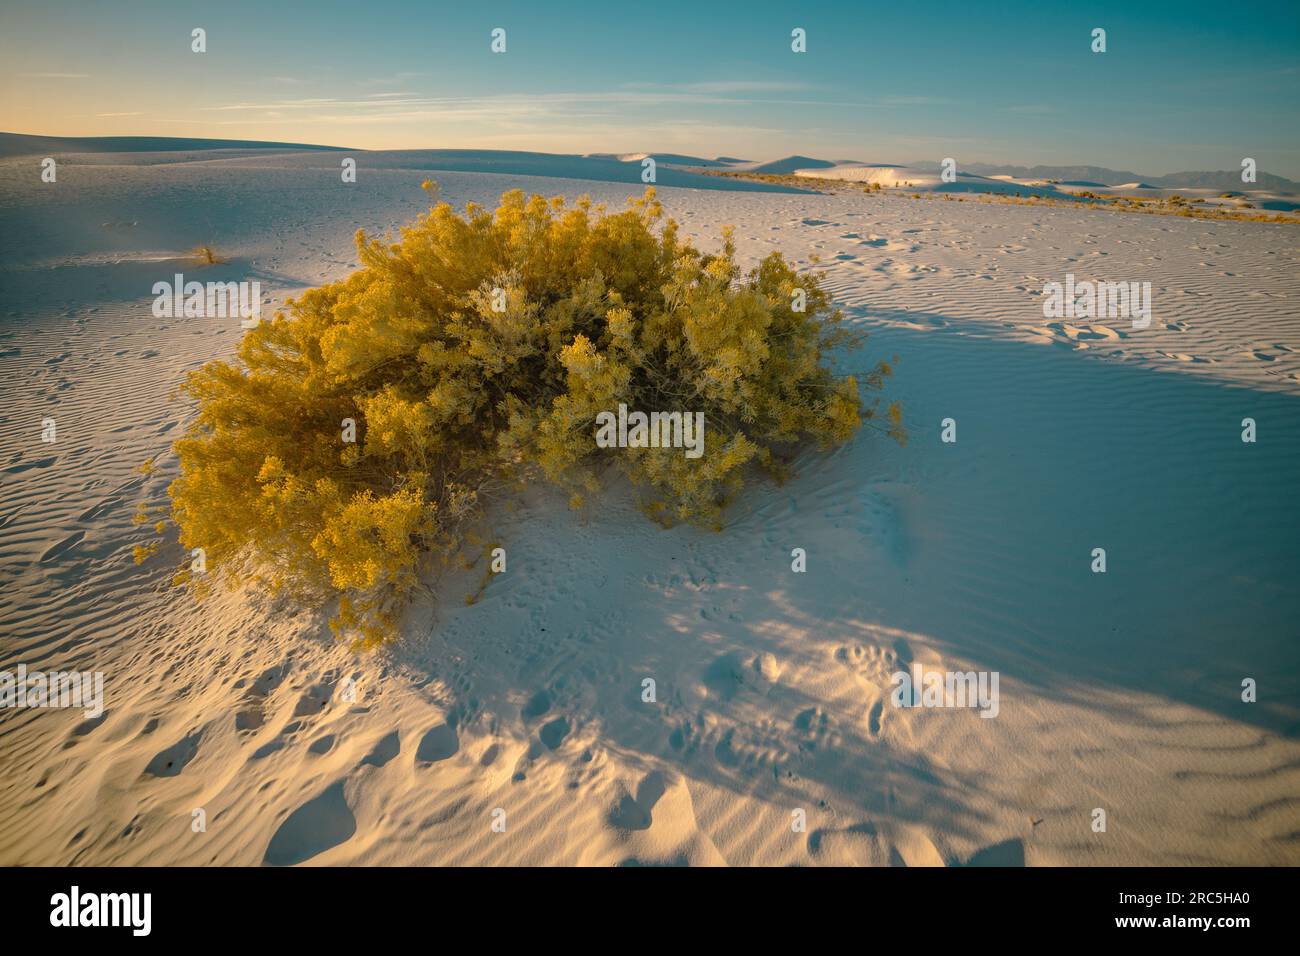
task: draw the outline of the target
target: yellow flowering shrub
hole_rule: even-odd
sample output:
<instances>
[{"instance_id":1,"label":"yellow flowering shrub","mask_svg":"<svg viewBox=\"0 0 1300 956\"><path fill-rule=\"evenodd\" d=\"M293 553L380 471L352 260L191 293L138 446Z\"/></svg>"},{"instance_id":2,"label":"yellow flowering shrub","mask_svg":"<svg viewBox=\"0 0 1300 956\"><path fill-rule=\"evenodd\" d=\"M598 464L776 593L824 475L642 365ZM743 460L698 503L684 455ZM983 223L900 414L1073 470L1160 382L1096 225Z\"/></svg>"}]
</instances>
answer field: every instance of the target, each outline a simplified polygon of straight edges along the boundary
<instances>
[{"instance_id":1,"label":"yellow flowering shrub","mask_svg":"<svg viewBox=\"0 0 1300 956\"><path fill-rule=\"evenodd\" d=\"M183 389L197 404L197 415L175 447L181 472L169 489L183 547L204 549L209 570L232 581L247 580L340 603L334 626L372 644L388 634L427 557L448 559L469 547L486 495L538 474L565 488L576 507L599 492L607 469L616 469L645 491L645 511L666 524L684 520L719 528L723 508L755 469L782 479L782 464L803 441L830 447L848 440L877 410L862 394L879 389L890 370L883 362L859 380L829 370L830 350L857 345L815 275L799 275L775 252L742 276L729 231L714 255L685 244L650 188L624 212L510 191L494 212L471 203L462 216L441 202L388 242L357 234L360 271L288 302L285 311L247 331L232 362L213 361L190 375ZM690 458L678 447L598 447L596 418L623 405L634 410L704 415L704 453ZM902 439L896 405L881 427Z\"/></svg>"}]
</instances>

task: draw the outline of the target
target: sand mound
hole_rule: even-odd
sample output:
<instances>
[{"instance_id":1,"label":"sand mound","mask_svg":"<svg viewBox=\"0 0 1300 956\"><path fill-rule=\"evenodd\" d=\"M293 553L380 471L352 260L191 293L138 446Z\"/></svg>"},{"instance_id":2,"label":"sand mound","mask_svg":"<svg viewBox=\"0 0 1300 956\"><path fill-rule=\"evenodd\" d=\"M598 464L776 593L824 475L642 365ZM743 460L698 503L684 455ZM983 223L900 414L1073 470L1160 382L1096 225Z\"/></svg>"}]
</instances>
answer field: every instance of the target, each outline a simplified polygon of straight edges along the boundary
<instances>
[{"instance_id":1,"label":"sand mound","mask_svg":"<svg viewBox=\"0 0 1300 956\"><path fill-rule=\"evenodd\" d=\"M833 168L836 164L830 161L814 159L804 156L795 155L772 161L746 165L736 167L750 172L783 175L788 175L802 169L816 169Z\"/></svg>"}]
</instances>

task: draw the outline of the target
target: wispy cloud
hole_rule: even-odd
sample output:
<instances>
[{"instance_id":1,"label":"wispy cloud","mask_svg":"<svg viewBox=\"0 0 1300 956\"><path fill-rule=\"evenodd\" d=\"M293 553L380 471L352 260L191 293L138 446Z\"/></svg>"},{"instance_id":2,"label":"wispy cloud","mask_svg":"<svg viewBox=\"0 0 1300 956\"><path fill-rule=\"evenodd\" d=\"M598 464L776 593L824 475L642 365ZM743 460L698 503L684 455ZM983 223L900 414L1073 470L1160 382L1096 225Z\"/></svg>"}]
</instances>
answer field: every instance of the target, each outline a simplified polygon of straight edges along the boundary
<instances>
[{"instance_id":1,"label":"wispy cloud","mask_svg":"<svg viewBox=\"0 0 1300 956\"><path fill-rule=\"evenodd\" d=\"M813 89L812 85L802 82L779 81L730 80L673 84L647 83L630 83L622 85L624 89L639 90L668 90L686 93L717 94L769 93L778 92L791 92Z\"/></svg>"},{"instance_id":2,"label":"wispy cloud","mask_svg":"<svg viewBox=\"0 0 1300 956\"><path fill-rule=\"evenodd\" d=\"M646 114L679 106L741 108L766 106L871 109L896 109L926 103L946 102L926 97L884 97L853 101L807 97L751 97L721 91L739 89L743 84L731 82L715 84L637 85L608 91L513 93L472 96L424 96L410 92L363 93L361 98L314 97L240 101L200 108L208 112L313 111L323 114L318 118L338 119L341 114L360 121L372 117L420 116L430 118L442 116L531 114L539 121L556 116L603 116L633 110ZM798 84L767 84L765 90L790 90ZM744 90L757 93L758 84L743 83Z\"/></svg>"},{"instance_id":3,"label":"wispy cloud","mask_svg":"<svg viewBox=\"0 0 1300 956\"><path fill-rule=\"evenodd\" d=\"M632 107L653 107L681 103L728 105L743 101L718 96L706 97L684 93L623 90L606 92L527 93L474 96L428 97L405 93L383 94L356 99L321 97L237 102L201 108L206 111L229 112L266 110L314 110L345 111L358 114L389 114L416 109L438 112L558 112L615 110Z\"/></svg>"},{"instance_id":4,"label":"wispy cloud","mask_svg":"<svg viewBox=\"0 0 1300 956\"><path fill-rule=\"evenodd\" d=\"M880 97L879 101L881 105L893 107L942 105L950 105L952 101L945 98L917 95L892 95Z\"/></svg>"},{"instance_id":5,"label":"wispy cloud","mask_svg":"<svg viewBox=\"0 0 1300 956\"><path fill-rule=\"evenodd\" d=\"M366 87L383 86L401 86L412 80L430 76L429 72L413 71L403 71L381 77L374 77L361 81L361 85Z\"/></svg>"}]
</instances>

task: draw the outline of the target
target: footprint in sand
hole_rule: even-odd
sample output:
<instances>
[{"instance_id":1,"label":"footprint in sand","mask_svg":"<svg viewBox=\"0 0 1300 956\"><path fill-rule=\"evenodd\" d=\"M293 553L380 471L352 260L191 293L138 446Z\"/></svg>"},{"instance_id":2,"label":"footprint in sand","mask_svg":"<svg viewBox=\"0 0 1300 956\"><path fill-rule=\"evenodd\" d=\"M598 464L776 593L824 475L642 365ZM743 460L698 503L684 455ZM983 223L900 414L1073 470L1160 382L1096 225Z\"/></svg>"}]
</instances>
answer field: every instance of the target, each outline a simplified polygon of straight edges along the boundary
<instances>
[{"instance_id":1,"label":"footprint in sand","mask_svg":"<svg viewBox=\"0 0 1300 956\"><path fill-rule=\"evenodd\" d=\"M841 829L820 828L809 833L807 840L807 851L809 856L826 865L855 866L934 867L945 865L944 859L934 844L920 828L902 824L892 824L864 821Z\"/></svg>"},{"instance_id":2,"label":"footprint in sand","mask_svg":"<svg viewBox=\"0 0 1300 956\"><path fill-rule=\"evenodd\" d=\"M629 831L649 830L654 822L652 814L654 807L666 792L666 778L662 772L653 771L640 781L635 798L629 793L624 793L609 815L609 823L620 830Z\"/></svg>"},{"instance_id":3,"label":"footprint in sand","mask_svg":"<svg viewBox=\"0 0 1300 956\"><path fill-rule=\"evenodd\" d=\"M249 708L235 713L235 727L238 732L248 732L260 728L264 722L264 716L261 710L256 708Z\"/></svg>"},{"instance_id":4,"label":"footprint in sand","mask_svg":"<svg viewBox=\"0 0 1300 956\"><path fill-rule=\"evenodd\" d=\"M385 765L400 753L400 736L398 731L394 730L379 740L372 749L362 760L360 765L367 765L381 767Z\"/></svg>"},{"instance_id":5,"label":"footprint in sand","mask_svg":"<svg viewBox=\"0 0 1300 956\"><path fill-rule=\"evenodd\" d=\"M812 707L799 712L792 721L796 747L802 754L837 749L842 741L841 735L836 731L829 715L821 707Z\"/></svg>"},{"instance_id":6,"label":"footprint in sand","mask_svg":"<svg viewBox=\"0 0 1300 956\"><path fill-rule=\"evenodd\" d=\"M24 463L14 464L4 469L4 473L9 474L18 474L34 468L45 468L54 464L58 458L52 456Z\"/></svg>"},{"instance_id":7,"label":"footprint in sand","mask_svg":"<svg viewBox=\"0 0 1300 956\"><path fill-rule=\"evenodd\" d=\"M868 715L868 731L872 737L879 737L883 729L884 699L882 698L874 703L871 708Z\"/></svg>"},{"instance_id":8,"label":"footprint in sand","mask_svg":"<svg viewBox=\"0 0 1300 956\"><path fill-rule=\"evenodd\" d=\"M266 849L263 863L270 866L292 866L310 859L349 840L356 833L356 820L345 798L341 779L329 787L323 793L299 807L288 816L276 831Z\"/></svg>"},{"instance_id":9,"label":"footprint in sand","mask_svg":"<svg viewBox=\"0 0 1300 956\"><path fill-rule=\"evenodd\" d=\"M701 679L709 695L723 701L731 700L746 683L744 656L739 652L730 652L715 659L704 672Z\"/></svg>"},{"instance_id":10,"label":"footprint in sand","mask_svg":"<svg viewBox=\"0 0 1300 956\"><path fill-rule=\"evenodd\" d=\"M297 717L308 716L320 713L328 706L332 687L328 684L316 684L307 690L298 701L292 716Z\"/></svg>"},{"instance_id":11,"label":"footprint in sand","mask_svg":"<svg viewBox=\"0 0 1300 956\"><path fill-rule=\"evenodd\" d=\"M455 729L450 723L444 723L429 730L422 738L417 748L415 756L417 763L429 764L448 759L459 751L459 739Z\"/></svg>"},{"instance_id":12,"label":"footprint in sand","mask_svg":"<svg viewBox=\"0 0 1300 956\"><path fill-rule=\"evenodd\" d=\"M45 551L39 559L40 563L45 564L56 561L76 547L84 538L86 532L78 531L69 535Z\"/></svg>"},{"instance_id":13,"label":"footprint in sand","mask_svg":"<svg viewBox=\"0 0 1300 956\"><path fill-rule=\"evenodd\" d=\"M284 663L264 670L254 681L244 696L245 708L235 714L236 731L246 732L260 728L264 722L263 702L283 681L289 670L289 665ZM235 684L236 688L242 687L244 683L242 679ZM264 756L265 747L254 756ZM271 752L279 747L273 747Z\"/></svg>"},{"instance_id":14,"label":"footprint in sand","mask_svg":"<svg viewBox=\"0 0 1300 956\"><path fill-rule=\"evenodd\" d=\"M76 726L72 732L73 736L82 737L91 733L104 723L108 716L109 711L105 711L97 717L85 719Z\"/></svg>"},{"instance_id":15,"label":"footprint in sand","mask_svg":"<svg viewBox=\"0 0 1300 956\"><path fill-rule=\"evenodd\" d=\"M570 725L564 717L559 717L544 725L539 732L539 737L544 745L549 749L553 751L558 749L570 732Z\"/></svg>"},{"instance_id":16,"label":"footprint in sand","mask_svg":"<svg viewBox=\"0 0 1300 956\"><path fill-rule=\"evenodd\" d=\"M521 717L525 720L533 720L545 714L551 708L551 699L549 694L544 690L534 695L524 706L521 710Z\"/></svg>"},{"instance_id":17,"label":"footprint in sand","mask_svg":"<svg viewBox=\"0 0 1300 956\"><path fill-rule=\"evenodd\" d=\"M1085 327L1080 330L1078 337L1081 339L1091 339L1118 340L1127 337L1126 333L1120 332L1105 326L1099 325Z\"/></svg>"},{"instance_id":18,"label":"footprint in sand","mask_svg":"<svg viewBox=\"0 0 1300 956\"><path fill-rule=\"evenodd\" d=\"M179 775L186 765L197 755L199 743L202 735L198 732L183 739L156 754L143 771L144 775L156 777L167 777Z\"/></svg>"}]
</instances>

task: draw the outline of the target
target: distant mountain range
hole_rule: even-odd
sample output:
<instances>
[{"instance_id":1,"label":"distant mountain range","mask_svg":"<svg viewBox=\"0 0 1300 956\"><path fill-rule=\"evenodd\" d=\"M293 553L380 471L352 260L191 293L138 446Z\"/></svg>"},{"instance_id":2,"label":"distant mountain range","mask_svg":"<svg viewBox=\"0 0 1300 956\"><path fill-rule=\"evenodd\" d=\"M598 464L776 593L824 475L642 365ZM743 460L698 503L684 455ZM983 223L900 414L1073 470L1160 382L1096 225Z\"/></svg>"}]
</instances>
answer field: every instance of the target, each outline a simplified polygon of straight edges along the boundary
<instances>
[{"instance_id":1,"label":"distant mountain range","mask_svg":"<svg viewBox=\"0 0 1300 956\"><path fill-rule=\"evenodd\" d=\"M961 170L984 176L1008 175L1018 179L1050 179L1064 182L1091 183L1108 186L1115 186L1138 182L1161 188L1215 189L1226 191L1239 191L1252 189L1282 192L1300 192L1300 183L1283 177L1259 171L1253 184L1242 183L1240 171L1188 171L1155 176L1088 165L1068 166L1037 165L1032 167L981 163L960 164ZM939 163L929 161L910 164L918 168L937 172L941 167Z\"/></svg>"},{"instance_id":2,"label":"distant mountain range","mask_svg":"<svg viewBox=\"0 0 1300 956\"><path fill-rule=\"evenodd\" d=\"M1024 166L1004 164L970 163L959 165L960 171L986 177L1007 176L1022 180L1044 179L1079 185L1117 186L1137 183L1154 188L1213 189L1223 191L1257 190L1292 193L1300 193L1300 183L1280 176L1260 171L1254 184L1242 183L1240 171L1187 171L1155 176L1089 165L1063 166L1042 165ZM801 155L794 155L767 162L747 162L726 157L711 159L681 155L643 153L635 156L653 155L661 163L700 167L729 167L737 171L776 174L790 174L799 169L824 169L845 165L907 166L929 172L939 172L941 163L925 161L906 164L886 163L858 163L852 160L827 160Z\"/></svg>"}]
</instances>

